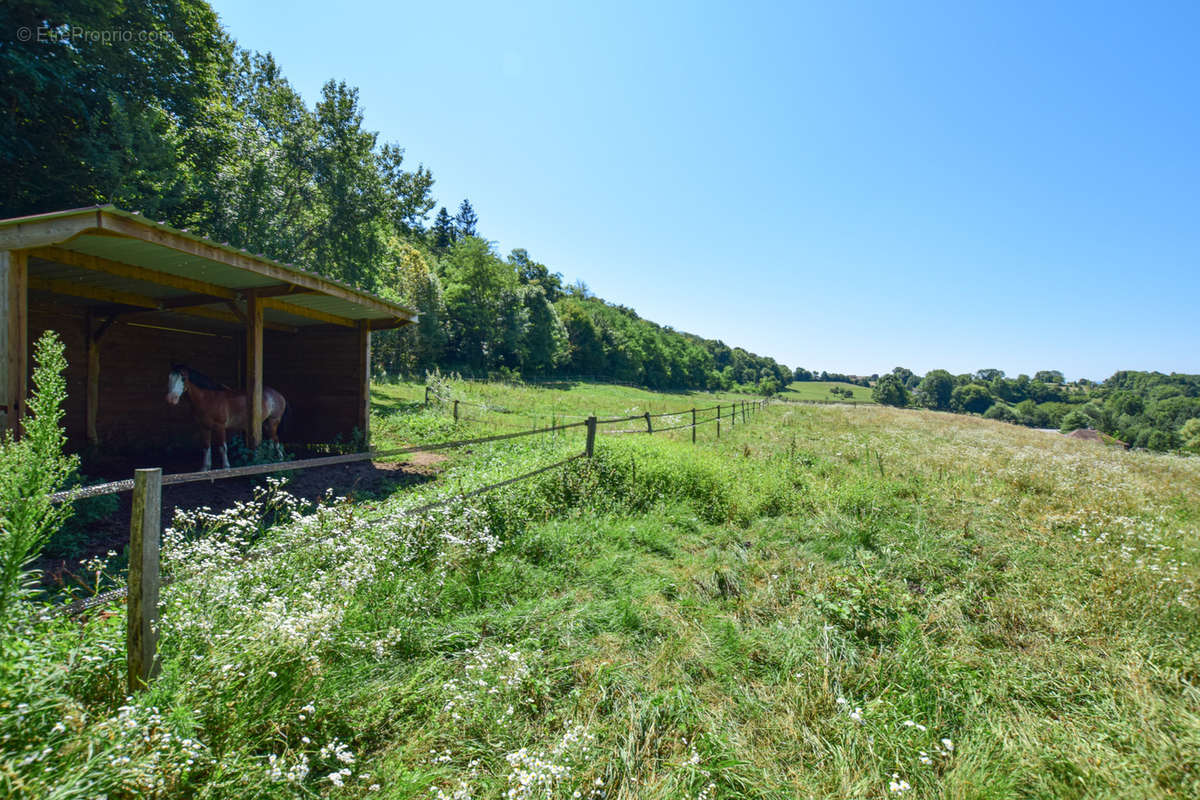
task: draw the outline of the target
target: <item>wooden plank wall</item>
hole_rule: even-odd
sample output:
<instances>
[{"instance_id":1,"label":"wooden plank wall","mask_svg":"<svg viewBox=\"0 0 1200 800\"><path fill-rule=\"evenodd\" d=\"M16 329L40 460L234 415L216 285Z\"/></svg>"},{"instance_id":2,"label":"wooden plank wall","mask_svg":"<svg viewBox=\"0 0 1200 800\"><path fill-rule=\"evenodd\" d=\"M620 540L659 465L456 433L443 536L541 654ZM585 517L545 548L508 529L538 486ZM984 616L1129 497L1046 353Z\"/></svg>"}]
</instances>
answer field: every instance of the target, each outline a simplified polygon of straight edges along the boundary
<instances>
[{"instance_id":1,"label":"wooden plank wall","mask_svg":"<svg viewBox=\"0 0 1200 800\"><path fill-rule=\"evenodd\" d=\"M279 436L284 442L303 443L331 442L340 435L342 441L348 441L358 421L360 396L358 373L359 330L322 327L303 329L297 334L264 331L264 384L282 393L289 404L289 410Z\"/></svg>"},{"instance_id":2,"label":"wooden plank wall","mask_svg":"<svg viewBox=\"0 0 1200 800\"><path fill-rule=\"evenodd\" d=\"M104 335L100 343L99 409L97 431L104 448L133 452L174 447L189 448L199 447L200 437L186 400L173 407L165 402L167 376L172 363L184 362L222 383L237 387L240 357L235 336L186 333L131 325L118 320ZM55 329L66 344L68 398L64 423L72 448L81 449L86 445L85 416L87 360L87 309L31 295L29 306L30 343L35 342L45 329Z\"/></svg>"},{"instance_id":3,"label":"wooden plank wall","mask_svg":"<svg viewBox=\"0 0 1200 800\"><path fill-rule=\"evenodd\" d=\"M118 319L100 341L99 409L97 431L104 449L135 453L166 449L198 449L202 435L192 419L188 400L172 407L165 402L167 376L172 363L182 362L233 388L241 387L244 341L242 334L212 335L172 331L129 324ZM361 417L359 362L360 330L320 326L292 334L267 330L264 334L264 384L282 392L290 407L279 437L286 442L305 444L331 442L337 437L347 442ZM66 415L64 421L72 449L81 450L86 446L87 331L88 319L86 307L58 302L43 293L35 293L29 300L29 329L31 346L45 329L54 329L64 341L68 363ZM178 328L188 328L191 321L181 317ZM94 327L101 321L93 316Z\"/></svg>"}]
</instances>

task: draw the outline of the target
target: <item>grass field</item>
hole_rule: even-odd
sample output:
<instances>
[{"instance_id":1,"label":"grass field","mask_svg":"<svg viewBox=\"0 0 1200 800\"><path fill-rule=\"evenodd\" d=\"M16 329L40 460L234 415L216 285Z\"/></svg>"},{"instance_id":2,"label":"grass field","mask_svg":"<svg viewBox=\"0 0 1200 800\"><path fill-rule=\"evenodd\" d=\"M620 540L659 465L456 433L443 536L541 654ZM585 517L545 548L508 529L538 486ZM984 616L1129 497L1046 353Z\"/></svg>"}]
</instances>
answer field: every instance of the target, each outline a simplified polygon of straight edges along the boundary
<instances>
[{"instance_id":1,"label":"grass field","mask_svg":"<svg viewBox=\"0 0 1200 800\"><path fill-rule=\"evenodd\" d=\"M596 456L461 506L412 519L395 513L423 498L501 478L579 451L580 430L480 447L447 463L437 483L383 501L295 514L283 495L220 519L183 519L166 538L167 570L217 569L202 580L182 580L164 589L162 673L150 690L127 702L122 688L123 618L28 624L25 649L0 661L0 795L32 797L208 797L569 798L1200 797L1200 460L1106 448L977 418L884 408L776 404L716 439L714 435L600 436ZM562 396L530 389L465 385L482 402L557 414L603 412L692 399L642 395L622 387L576 387ZM417 408L423 389L379 386L374 428L396 441L487 430L487 422L449 422L444 408ZM244 567L230 566L235 551L271 546L277 554Z\"/></svg>"},{"instance_id":2,"label":"grass field","mask_svg":"<svg viewBox=\"0 0 1200 800\"><path fill-rule=\"evenodd\" d=\"M744 394L700 392L658 392L620 385L573 382L519 385L470 381L453 381L446 393L454 398L487 407L462 407L463 415L472 415L489 423L501 424L506 423L519 427L546 426L553 420L574 422L594 413L601 418L646 413L655 414L694 407L706 407L721 403L737 403L755 399ZM372 408L378 415L425 402L425 384L413 382L390 383L372 386Z\"/></svg>"},{"instance_id":3,"label":"grass field","mask_svg":"<svg viewBox=\"0 0 1200 800\"><path fill-rule=\"evenodd\" d=\"M781 399L790 400L818 401L831 402L842 402L848 398L831 394L830 389L835 387L850 390L853 394L852 401L859 403L873 403L870 388L837 381L809 381L791 383L781 395Z\"/></svg>"}]
</instances>

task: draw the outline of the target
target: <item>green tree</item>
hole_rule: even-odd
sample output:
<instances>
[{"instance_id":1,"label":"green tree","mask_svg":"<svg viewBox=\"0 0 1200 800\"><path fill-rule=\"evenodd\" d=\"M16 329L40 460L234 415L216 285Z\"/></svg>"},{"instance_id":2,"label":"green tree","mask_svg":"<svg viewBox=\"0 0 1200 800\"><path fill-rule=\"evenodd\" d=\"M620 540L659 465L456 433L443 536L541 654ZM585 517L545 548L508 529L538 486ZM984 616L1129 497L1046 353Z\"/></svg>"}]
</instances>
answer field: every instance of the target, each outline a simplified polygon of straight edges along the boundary
<instances>
[{"instance_id":1,"label":"green tree","mask_svg":"<svg viewBox=\"0 0 1200 800\"><path fill-rule=\"evenodd\" d=\"M914 389L919 384L919 379L910 369L898 366L893 369L891 374L898 379L906 390Z\"/></svg>"},{"instance_id":2,"label":"green tree","mask_svg":"<svg viewBox=\"0 0 1200 800\"><path fill-rule=\"evenodd\" d=\"M385 253L384 232L377 222L390 210L375 155L377 134L364 129L362 112L358 104L358 90L343 83L330 81L323 86L321 99L315 106L317 141L314 163L316 198L322 213L303 239L312 262L319 263L324 274L366 289L375 289Z\"/></svg>"},{"instance_id":3,"label":"green tree","mask_svg":"<svg viewBox=\"0 0 1200 800\"><path fill-rule=\"evenodd\" d=\"M473 208L468 199L464 199L461 203L457 214L454 221L458 236L463 237L471 237L477 235L477 226L478 218Z\"/></svg>"},{"instance_id":4,"label":"green tree","mask_svg":"<svg viewBox=\"0 0 1200 800\"><path fill-rule=\"evenodd\" d=\"M881 376L872 389L872 397L877 403L899 407L906 407L910 401L910 397L904 383L904 379L899 375L893 373Z\"/></svg>"},{"instance_id":5,"label":"green tree","mask_svg":"<svg viewBox=\"0 0 1200 800\"><path fill-rule=\"evenodd\" d=\"M444 206L439 209L432 227L432 246L435 252L441 253L446 251L457 239L457 230L454 225L454 221Z\"/></svg>"},{"instance_id":6,"label":"green tree","mask_svg":"<svg viewBox=\"0 0 1200 800\"><path fill-rule=\"evenodd\" d=\"M1200 418L1188 419L1180 429L1180 436L1183 448L1191 452L1200 453Z\"/></svg>"},{"instance_id":7,"label":"green tree","mask_svg":"<svg viewBox=\"0 0 1200 800\"><path fill-rule=\"evenodd\" d=\"M445 319L446 315L441 282L422 253L411 244L395 243L390 268L381 291L383 296L414 308L419 312L418 323L395 330L373 334L372 352L376 367L383 371L419 375L440 365L445 355L446 341Z\"/></svg>"},{"instance_id":8,"label":"green tree","mask_svg":"<svg viewBox=\"0 0 1200 800\"><path fill-rule=\"evenodd\" d=\"M521 287L519 294L527 311L529 326L526 334L524 370L531 374L547 374L568 360L570 351L568 335L555 307L540 284L531 283Z\"/></svg>"},{"instance_id":9,"label":"green tree","mask_svg":"<svg viewBox=\"0 0 1200 800\"><path fill-rule=\"evenodd\" d=\"M604 374L607 369L607 361L600 334L592 317L584 307L582 302L574 298L566 298L556 306L567 333L569 345L569 370L574 374L591 376Z\"/></svg>"},{"instance_id":10,"label":"green tree","mask_svg":"<svg viewBox=\"0 0 1200 800\"><path fill-rule=\"evenodd\" d=\"M923 406L938 410L948 410L950 406L951 395L955 385L953 376L945 370L937 369L928 373L917 386L916 395Z\"/></svg>"},{"instance_id":11,"label":"green tree","mask_svg":"<svg viewBox=\"0 0 1200 800\"><path fill-rule=\"evenodd\" d=\"M983 415L987 419L1012 423L1016 423L1018 419L1012 408L1002 402L998 402L990 406Z\"/></svg>"},{"instance_id":12,"label":"green tree","mask_svg":"<svg viewBox=\"0 0 1200 800\"><path fill-rule=\"evenodd\" d=\"M758 383L758 392L765 397L772 397L780 391L781 386L778 380L773 377L763 377Z\"/></svg>"},{"instance_id":13,"label":"green tree","mask_svg":"<svg viewBox=\"0 0 1200 800\"><path fill-rule=\"evenodd\" d=\"M502 314L506 298L512 299L517 285L515 272L509 265L497 257L488 243L476 237L463 237L455 243L442 261L444 294L449 332L448 353L454 363L476 370L483 370L503 363L499 359L512 356L514 347L520 341L513 338L514 328L522 323L514 313Z\"/></svg>"},{"instance_id":14,"label":"green tree","mask_svg":"<svg viewBox=\"0 0 1200 800\"><path fill-rule=\"evenodd\" d=\"M1077 429L1083 429L1090 428L1092 421L1090 417L1080 409L1076 409L1070 411L1064 416L1060 425L1060 430L1064 433L1068 433Z\"/></svg>"},{"instance_id":15,"label":"green tree","mask_svg":"<svg viewBox=\"0 0 1200 800\"><path fill-rule=\"evenodd\" d=\"M951 407L962 412L982 414L993 404L994 400L987 387L977 383L972 383L955 387L951 394Z\"/></svg>"},{"instance_id":16,"label":"green tree","mask_svg":"<svg viewBox=\"0 0 1200 800\"><path fill-rule=\"evenodd\" d=\"M57 3L0 3L0 150L4 160L0 175L0 218L111 202L146 212L154 219L186 217L195 182L226 147L209 148L214 116L223 113L222 86L233 50L212 9L202 0L131 0L118 4L68 0ZM72 29L96 31L133 30L150 33L146 39L100 41L71 35ZM22 40L19 31L39 33ZM49 42L41 32L60 34Z\"/></svg>"},{"instance_id":17,"label":"green tree","mask_svg":"<svg viewBox=\"0 0 1200 800\"><path fill-rule=\"evenodd\" d=\"M389 219L395 229L412 233L422 232L429 213L436 204L431 195L433 183L432 173L421 164L413 172L403 168L405 150L396 144L385 144L378 156L378 167L385 185Z\"/></svg>"},{"instance_id":18,"label":"green tree","mask_svg":"<svg viewBox=\"0 0 1200 800\"><path fill-rule=\"evenodd\" d=\"M563 296L562 277L561 273L551 273L548 267L531 259L527 251L523 247L512 250L508 258L509 262L516 269L519 281L523 284L540 286L548 302L553 303Z\"/></svg>"}]
</instances>

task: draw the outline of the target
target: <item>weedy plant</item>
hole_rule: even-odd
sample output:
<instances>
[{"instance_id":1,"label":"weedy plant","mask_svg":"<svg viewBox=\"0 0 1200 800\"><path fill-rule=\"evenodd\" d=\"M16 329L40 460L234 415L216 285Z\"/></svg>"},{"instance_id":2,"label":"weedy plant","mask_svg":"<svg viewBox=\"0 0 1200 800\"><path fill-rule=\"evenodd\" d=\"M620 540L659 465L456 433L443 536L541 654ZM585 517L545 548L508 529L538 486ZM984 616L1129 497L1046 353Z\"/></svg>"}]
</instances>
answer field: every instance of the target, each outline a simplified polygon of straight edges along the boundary
<instances>
[{"instance_id":1,"label":"weedy plant","mask_svg":"<svg viewBox=\"0 0 1200 800\"><path fill-rule=\"evenodd\" d=\"M27 570L30 562L71 515L70 503L53 504L48 496L61 488L78 466L76 457L64 455L65 434L60 425L66 393L64 346L56 333L47 330L35 344L32 390L28 403L28 414L21 420L22 436L16 440L8 430L0 441L0 626L15 616L14 603L29 592L35 576Z\"/></svg>"}]
</instances>

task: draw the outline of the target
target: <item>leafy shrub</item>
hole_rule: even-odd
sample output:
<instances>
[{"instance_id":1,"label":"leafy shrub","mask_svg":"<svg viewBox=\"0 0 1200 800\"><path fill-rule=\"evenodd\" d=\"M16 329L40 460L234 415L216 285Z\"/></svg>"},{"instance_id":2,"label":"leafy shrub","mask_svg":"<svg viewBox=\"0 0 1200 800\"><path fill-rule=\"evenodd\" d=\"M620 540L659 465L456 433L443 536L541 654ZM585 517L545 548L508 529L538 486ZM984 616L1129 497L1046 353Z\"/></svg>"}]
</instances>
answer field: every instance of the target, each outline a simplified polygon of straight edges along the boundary
<instances>
[{"instance_id":1,"label":"leafy shrub","mask_svg":"<svg viewBox=\"0 0 1200 800\"><path fill-rule=\"evenodd\" d=\"M1012 408L1006 404L998 402L994 404L984 412L983 416L988 419L1005 422L1014 423L1018 421L1018 419Z\"/></svg>"},{"instance_id":2,"label":"leafy shrub","mask_svg":"<svg viewBox=\"0 0 1200 800\"><path fill-rule=\"evenodd\" d=\"M73 502L73 512L50 537L43 550L45 555L52 558L71 558L78 555L89 538L89 533L95 526L111 517L117 511L119 504L117 496L112 494L80 499ZM80 473L76 472L64 483L65 490L90 485L100 482Z\"/></svg>"},{"instance_id":3,"label":"leafy shrub","mask_svg":"<svg viewBox=\"0 0 1200 800\"><path fill-rule=\"evenodd\" d=\"M1059 429L1064 433L1068 433L1075 430L1090 427L1092 423L1091 418L1081 410L1077 409L1071 411L1064 416Z\"/></svg>"},{"instance_id":4,"label":"leafy shrub","mask_svg":"<svg viewBox=\"0 0 1200 800\"><path fill-rule=\"evenodd\" d=\"M907 406L910 401L910 395L904 384L896 375L889 374L881 377L876 383L872 391L872 397L877 403L899 407Z\"/></svg>"},{"instance_id":5,"label":"leafy shrub","mask_svg":"<svg viewBox=\"0 0 1200 800\"><path fill-rule=\"evenodd\" d=\"M1192 452L1200 453L1200 418L1191 418L1182 427L1180 431L1180 436L1183 448Z\"/></svg>"}]
</instances>

